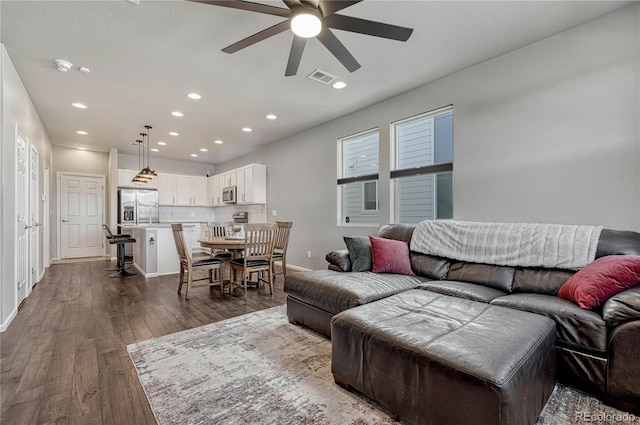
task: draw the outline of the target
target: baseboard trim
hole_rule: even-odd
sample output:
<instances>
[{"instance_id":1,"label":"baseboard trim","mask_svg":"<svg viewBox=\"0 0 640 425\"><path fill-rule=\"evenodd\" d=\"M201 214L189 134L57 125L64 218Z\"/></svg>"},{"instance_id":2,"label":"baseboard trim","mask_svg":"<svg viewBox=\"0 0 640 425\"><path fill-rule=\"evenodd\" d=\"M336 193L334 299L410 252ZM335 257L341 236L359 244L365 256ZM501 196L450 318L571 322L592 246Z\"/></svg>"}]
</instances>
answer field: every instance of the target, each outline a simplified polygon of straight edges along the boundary
<instances>
[{"instance_id":1,"label":"baseboard trim","mask_svg":"<svg viewBox=\"0 0 640 425\"><path fill-rule=\"evenodd\" d=\"M287 264L287 268L290 269L292 269L296 271L311 271L312 269L302 267L290 264Z\"/></svg>"},{"instance_id":2,"label":"baseboard trim","mask_svg":"<svg viewBox=\"0 0 640 425\"><path fill-rule=\"evenodd\" d=\"M9 316L6 320L6 321L1 324L0 325L0 333L5 332L8 327L17 314L17 308L14 308Z\"/></svg>"}]
</instances>

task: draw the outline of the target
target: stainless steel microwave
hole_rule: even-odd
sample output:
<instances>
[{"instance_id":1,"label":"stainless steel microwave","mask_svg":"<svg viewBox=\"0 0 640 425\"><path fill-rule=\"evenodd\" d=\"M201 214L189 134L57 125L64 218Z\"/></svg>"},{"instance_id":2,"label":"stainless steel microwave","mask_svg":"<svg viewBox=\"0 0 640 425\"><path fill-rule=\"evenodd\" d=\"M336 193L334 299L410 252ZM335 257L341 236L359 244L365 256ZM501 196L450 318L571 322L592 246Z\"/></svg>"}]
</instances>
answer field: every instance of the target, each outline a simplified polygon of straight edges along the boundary
<instances>
[{"instance_id":1,"label":"stainless steel microwave","mask_svg":"<svg viewBox=\"0 0 640 425\"><path fill-rule=\"evenodd\" d=\"M236 186L227 186L229 187L224 187L222 190L222 202L226 204L235 204L236 202L236 198L237 190Z\"/></svg>"}]
</instances>

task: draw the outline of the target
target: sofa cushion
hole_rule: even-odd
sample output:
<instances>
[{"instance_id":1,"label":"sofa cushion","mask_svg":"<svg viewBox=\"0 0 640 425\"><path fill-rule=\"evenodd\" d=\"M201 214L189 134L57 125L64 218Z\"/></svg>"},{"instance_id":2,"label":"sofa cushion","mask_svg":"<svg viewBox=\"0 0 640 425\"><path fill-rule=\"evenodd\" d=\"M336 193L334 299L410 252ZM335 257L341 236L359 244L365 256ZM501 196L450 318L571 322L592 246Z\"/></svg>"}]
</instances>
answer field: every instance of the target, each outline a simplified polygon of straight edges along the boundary
<instances>
[{"instance_id":1,"label":"sofa cushion","mask_svg":"<svg viewBox=\"0 0 640 425\"><path fill-rule=\"evenodd\" d=\"M463 262L453 262L449 268L447 276L447 280L460 281L475 283L491 287L508 293L512 292L512 286L514 274L514 268L512 267Z\"/></svg>"},{"instance_id":2,"label":"sofa cushion","mask_svg":"<svg viewBox=\"0 0 640 425\"><path fill-rule=\"evenodd\" d=\"M606 324L601 315L589 310L582 309L573 302L550 295L534 294L525 294L519 293L497 298L491 301L491 304L512 308L544 315L552 319L556 322L558 341L558 346L575 347L604 353L607 348L607 329Z\"/></svg>"},{"instance_id":3,"label":"sofa cushion","mask_svg":"<svg viewBox=\"0 0 640 425\"><path fill-rule=\"evenodd\" d=\"M409 275L414 275L411 267L409 255L409 248L407 243L403 241L370 236L371 248L373 263L372 271L375 273L393 273Z\"/></svg>"},{"instance_id":4,"label":"sofa cushion","mask_svg":"<svg viewBox=\"0 0 640 425\"><path fill-rule=\"evenodd\" d=\"M608 325L615 326L622 322L630 320L636 320L640 319L640 285L615 295L605 302L602 311L603 318Z\"/></svg>"},{"instance_id":5,"label":"sofa cushion","mask_svg":"<svg viewBox=\"0 0 640 425\"><path fill-rule=\"evenodd\" d=\"M342 250L335 250L327 253L325 258L329 265L329 269L345 272L351 272L351 262L348 250L344 249Z\"/></svg>"},{"instance_id":6,"label":"sofa cushion","mask_svg":"<svg viewBox=\"0 0 640 425\"><path fill-rule=\"evenodd\" d=\"M368 237L343 237L344 241L348 250L351 263L351 270L354 272L370 271L372 267L372 260L371 245Z\"/></svg>"},{"instance_id":7,"label":"sofa cushion","mask_svg":"<svg viewBox=\"0 0 640 425\"><path fill-rule=\"evenodd\" d=\"M398 240L410 243L411 239L415 226L411 225L401 224L391 224L382 226L379 230L377 236L382 238Z\"/></svg>"},{"instance_id":8,"label":"sofa cushion","mask_svg":"<svg viewBox=\"0 0 640 425\"><path fill-rule=\"evenodd\" d=\"M450 265L450 260L444 258L436 257L411 251L410 254L410 259L413 272L417 275L426 277L432 279L436 279L440 280L446 278Z\"/></svg>"},{"instance_id":9,"label":"sofa cushion","mask_svg":"<svg viewBox=\"0 0 640 425\"><path fill-rule=\"evenodd\" d=\"M640 283L640 255L612 255L599 258L573 275L559 290L558 296L575 301L581 308L592 309L603 304L612 296Z\"/></svg>"},{"instance_id":10,"label":"sofa cushion","mask_svg":"<svg viewBox=\"0 0 640 425\"><path fill-rule=\"evenodd\" d=\"M516 268L515 271L512 292L516 293L520 292L529 293L535 293L549 295L557 295L560 288L574 273L570 271L557 269L531 268Z\"/></svg>"},{"instance_id":11,"label":"sofa cushion","mask_svg":"<svg viewBox=\"0 0 640 425\"><path fill-rule=\"evenodd\" d=\"M640 255L640 233L632 231L624 231L608 229L603 229L600 235L596 252L596 258L598 258L609 255Z\"/></svg>"},{"instance_id":12,"label":"sofa cushion","mask_svg":"<svg viewBox=\"0 0 640 425\"><path fill-rule=\"evenodd\" d=\"M311 305L334 314L353 307L375 301L406 290L414 288L426 279L420 277L394 274L377 274L369 272L358 272L344 273L331 270L317 270L312 271L288 274L285 280L284 289L289 295Z\"/></svg>"},{"instance_id":13,"label":"sofa cushion","mask_svg":"<svg viewBox=\"0 0 640 425\"><path fill-rule=\"evenodd\" d=\"M442 281L432 281L419 284L416 289L422 289L441 294L471 300L487 303L496 298L507 295L505 292L489 287L472 283L455 281L444 280Z\"/></svg>"}]
</instances>

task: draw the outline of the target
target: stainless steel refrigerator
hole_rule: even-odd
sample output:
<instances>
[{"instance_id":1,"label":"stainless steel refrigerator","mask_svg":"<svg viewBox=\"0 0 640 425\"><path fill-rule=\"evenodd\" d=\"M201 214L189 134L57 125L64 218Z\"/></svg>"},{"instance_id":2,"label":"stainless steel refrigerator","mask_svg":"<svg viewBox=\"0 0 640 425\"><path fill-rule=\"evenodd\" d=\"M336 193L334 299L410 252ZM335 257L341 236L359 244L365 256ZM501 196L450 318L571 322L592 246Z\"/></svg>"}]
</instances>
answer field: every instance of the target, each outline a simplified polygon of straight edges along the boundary
<instances>
[{"instance_id":1,"label":"stainless steel refrigerator","mask_svg":"<svg viewBox=\"0 0 640 425\"><path fill-rule=\"evenodd\" d=\"M157 190L139 189L118 189L118 223L125 225L145 224L158 223L159 219L158 194Z\"/></svg>"}]
</instances>

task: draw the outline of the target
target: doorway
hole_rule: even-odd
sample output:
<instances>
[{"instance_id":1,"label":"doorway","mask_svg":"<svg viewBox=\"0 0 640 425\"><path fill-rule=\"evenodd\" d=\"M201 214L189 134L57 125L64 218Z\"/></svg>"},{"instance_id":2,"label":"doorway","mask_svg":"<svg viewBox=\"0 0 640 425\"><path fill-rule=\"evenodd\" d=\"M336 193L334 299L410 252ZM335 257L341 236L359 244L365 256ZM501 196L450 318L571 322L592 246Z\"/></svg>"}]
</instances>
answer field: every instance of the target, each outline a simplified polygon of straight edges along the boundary
<instances>
[{"instance_id":1,"label":"doorway","mask_svg":"<svg viewBox=\"0 0 640 425\"><path fill-rule=\"evenodd\" d=\"M31 288L39 281L40 271L40 228L41 224L40 220L39 201L39 153L35 146L30 145L29 168L29 234L29 273L28 292L31 292Z\"/></svg>"},{"instance_id":2,"label":"doorway","mask_svg":"<svg viewBox=\"0 0 640 425\"><path fill-rule=\"evenodd\" d=\"M30 288L28 281L29 277L29 233L29 205L28 192L29 188L28 181L28 139L22 134L17 125L16 128L16 195L16 213L17 217L16 240L15 250L16 249L17 304L18 306L26 297Z\"/></svg>"},{"instance_id":3,"label":"doorway","mask_svg":"<svg viewBox=\"0 0 640 425\"><path fill-rule=\"evenodd\" d=\"M101 175L84 175L73 173L58 173L58 196L59 202L58 227L59 243L58 250L60 259L104 256L104 245L102 227L104 220L104 187L105 177Z\"/></svg>"}]
</instances>

